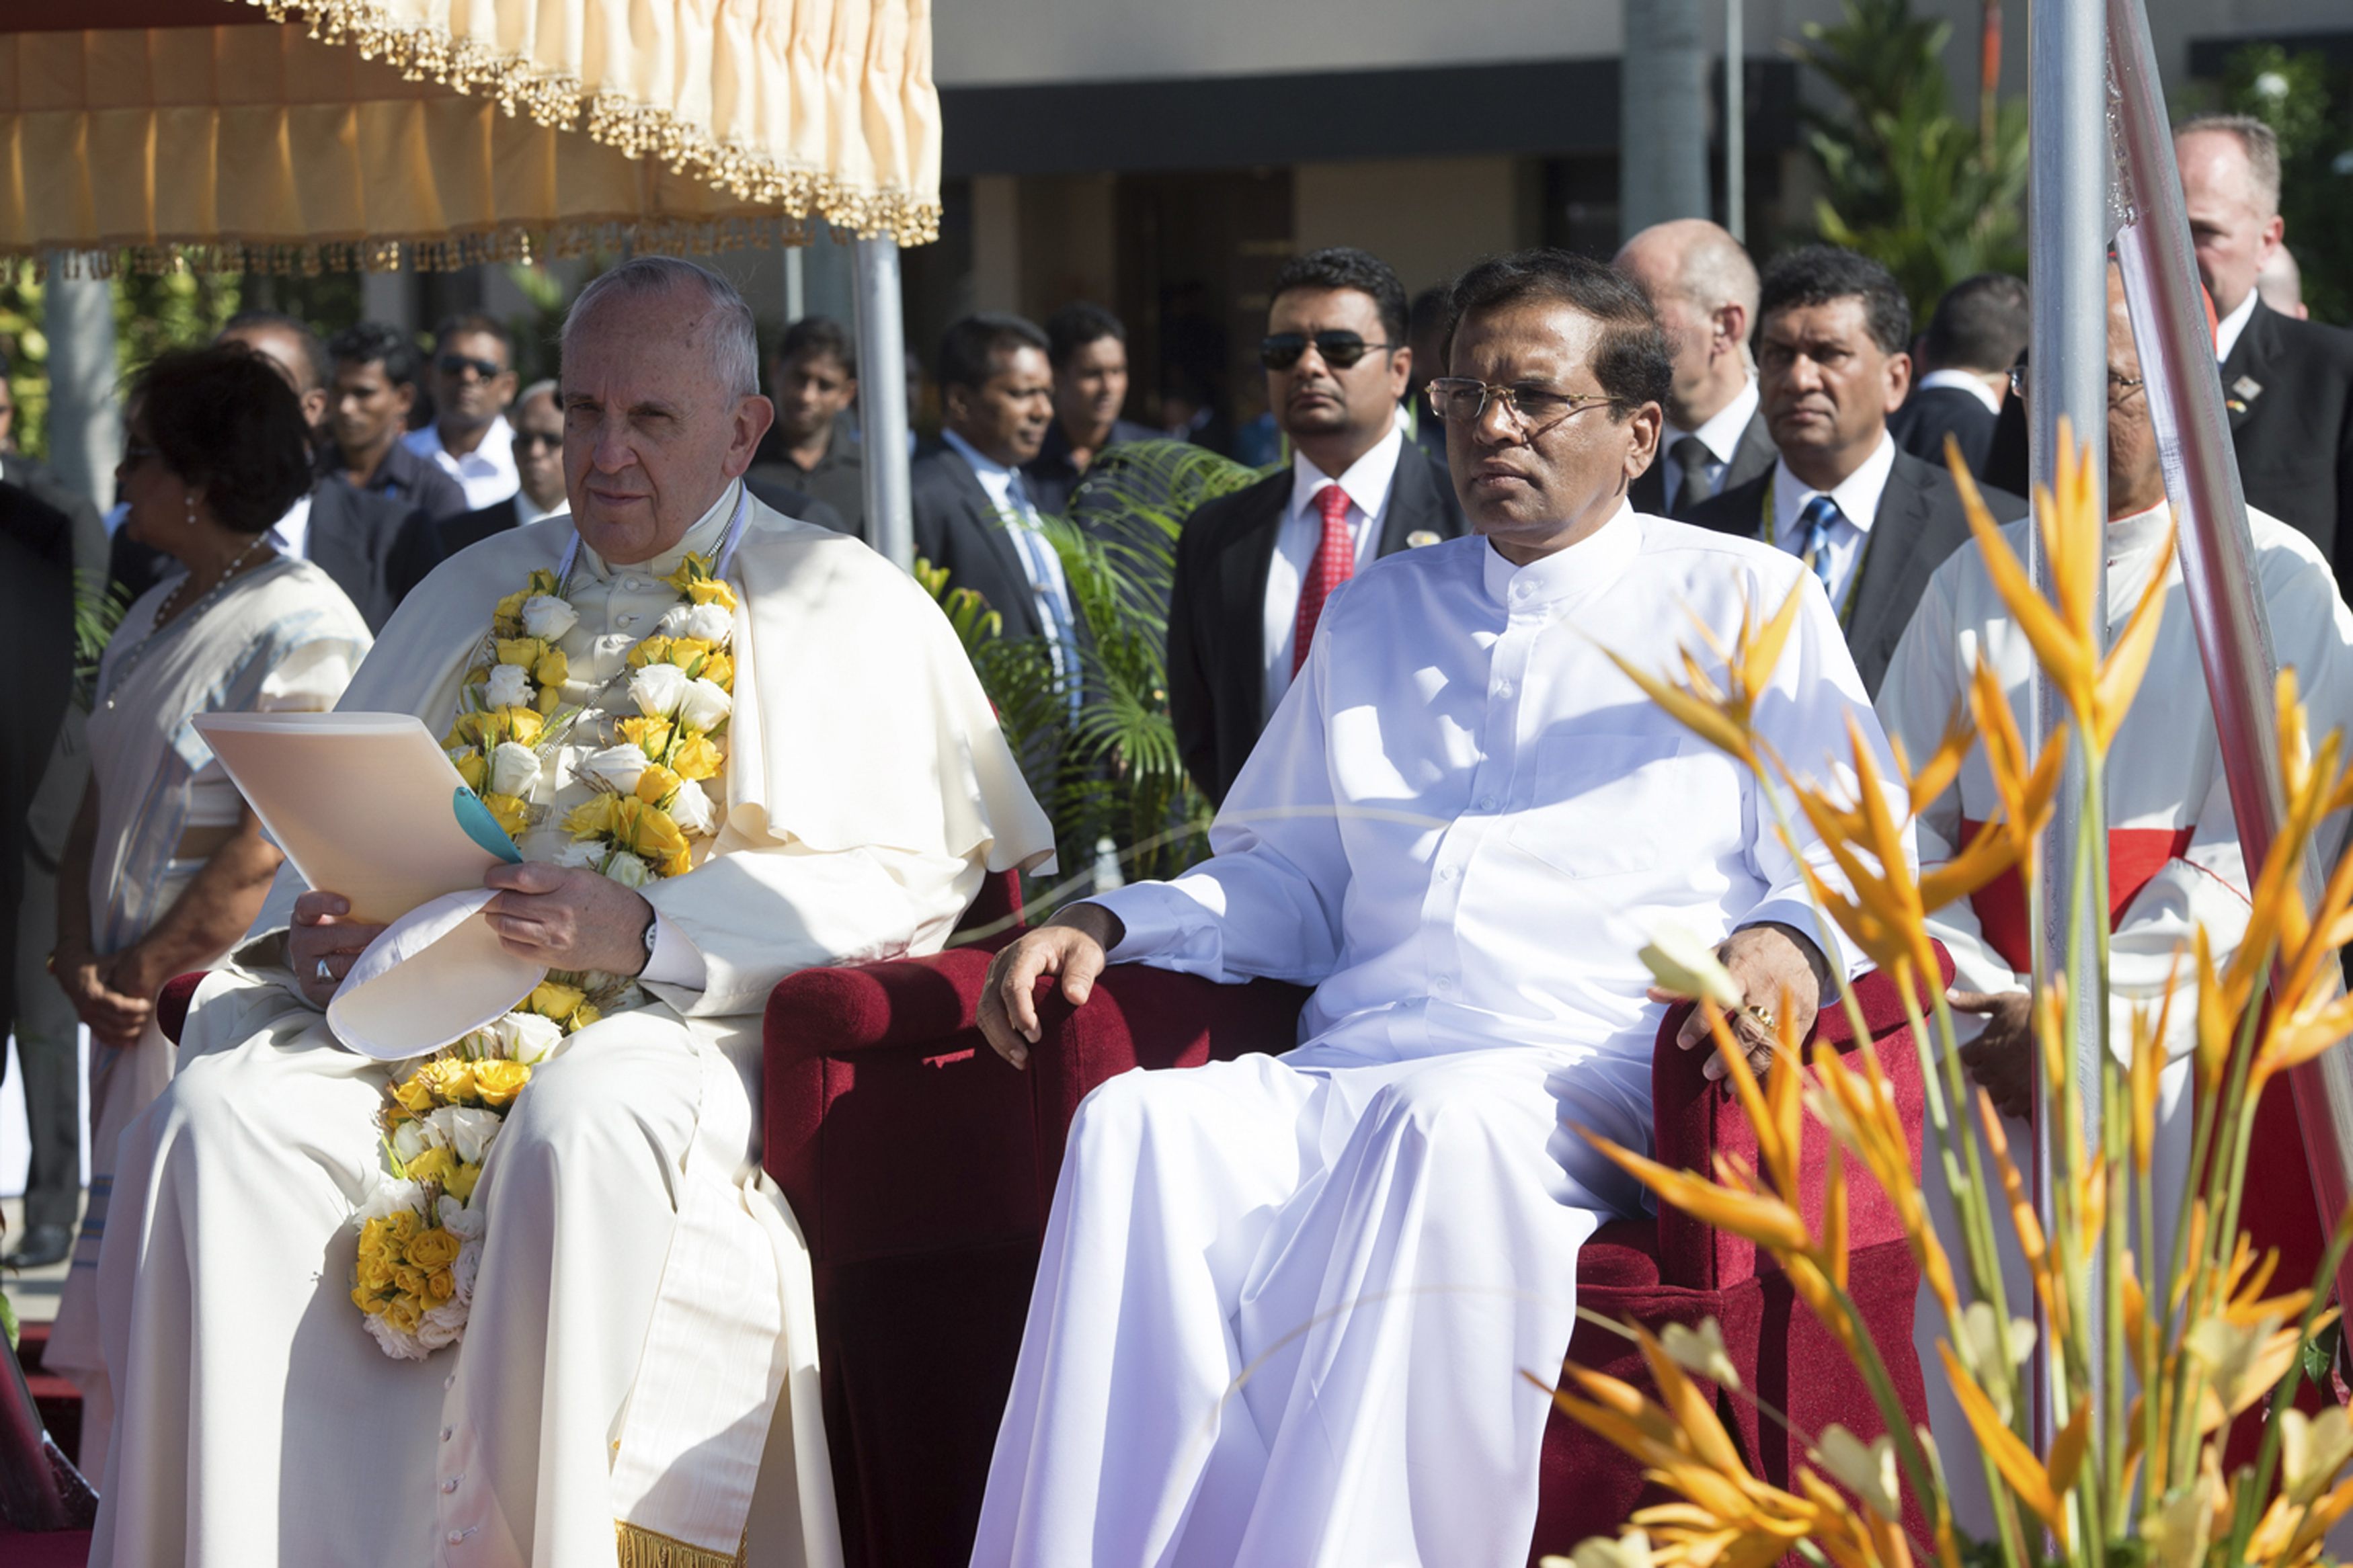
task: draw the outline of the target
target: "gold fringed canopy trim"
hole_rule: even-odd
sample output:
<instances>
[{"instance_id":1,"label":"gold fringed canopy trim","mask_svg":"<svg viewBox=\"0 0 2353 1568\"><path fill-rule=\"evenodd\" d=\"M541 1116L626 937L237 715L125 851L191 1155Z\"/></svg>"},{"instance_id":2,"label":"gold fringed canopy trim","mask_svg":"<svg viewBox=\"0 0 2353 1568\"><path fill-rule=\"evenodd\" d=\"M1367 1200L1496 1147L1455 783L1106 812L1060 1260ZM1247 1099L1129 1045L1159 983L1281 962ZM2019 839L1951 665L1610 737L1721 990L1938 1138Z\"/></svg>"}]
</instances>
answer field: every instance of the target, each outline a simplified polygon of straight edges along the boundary
<instances>
[{"instance_id":1,"label":"gold fringed canopy trim","mask_svg":"<svg viewBox=\"0 0 2353 1568\"><path fill-rule=\"evenodd\" d=\"M280 23L297 14L308 19L311 36L387 61L407 79L482 95L548 129L576 130L633 159L650 156L746 204L912 246L938 237L940 110L931 74L928 0L836 0L832 5L763 0L704 7L687 0L586 0L586 5L545 7L528 0L249 0Z\"/></svg>"},{"instance_id":2,"label":"gold fringed canopy trim","mask_svg":"<svg viewBox=\"0 0 2353 1568\"><path fill-rule=\"evenodd\" d=\"M733 1554L704 1548L623 1521L616 1521L618 1568L743 1568L745 1554L742 1546Z\"/></svg>"}]
</instances>

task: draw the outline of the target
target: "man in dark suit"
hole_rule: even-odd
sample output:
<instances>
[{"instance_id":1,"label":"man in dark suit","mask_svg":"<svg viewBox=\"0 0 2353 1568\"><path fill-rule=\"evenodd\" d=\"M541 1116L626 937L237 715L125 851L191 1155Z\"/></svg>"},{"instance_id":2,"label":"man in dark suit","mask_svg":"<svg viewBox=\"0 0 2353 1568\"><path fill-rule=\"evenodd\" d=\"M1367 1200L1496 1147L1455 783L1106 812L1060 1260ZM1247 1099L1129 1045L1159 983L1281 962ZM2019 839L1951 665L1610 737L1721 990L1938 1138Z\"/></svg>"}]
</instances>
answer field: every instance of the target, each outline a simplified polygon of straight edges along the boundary
<instances>
[{"instance_id":1,"label":"man in dark suit","mask_svg":"<svg viewBox=\"0 0 2353 1568\"><path fill-rule=\"evenodd\" d=\"M557 401L557 383L547 380L533 384L518 396L511 411L512 449L519 481L518 492L487 507L442 521L438 527L439 545L445 558L496 534L568 510L563 458L564 421Z\"/></svg>"},{"instance_id":2,"label":"man in dark suit","mask_svg":"<svg viewBox=\"0 0 2353 1568\"><path fill-rule=\"evenodd\" d=\"M1973 478L1985 479L2010 369L2026 347L2031 321L2026 283L2011 275L1985 272L1962 280L1942 296L1921 342L1920 374L1904 405L1888 420L1889 432L1902 449L1936 468L1947 465L1946 437L1953 437Z\"/></svg>"},{"instance_id":3,"label":"man in dark suit","mask_svg":"<svg viewBox=\"0 0 2353 1568\"><path fill-rule=\"evenodd\" d=\"M1056 645L1058 664L1072 658L1082 628L1058 556L1038 528L1039 509L1030 496L1020 467L1038 456L1052 416L1053 384L1044 331L1024 318L985 312L958 321L944 335L936 370L944 404L943 439L917 455L910 469L913 540L917 555L949 573L948 589L971 588L1002 618L1003 636L1019 637L1047 637Z\"/></svg>"},{"instance_id":4,"label":"man in dark suit","mask_svg":"<svg viewBox=\"0 0 2353 1568\"><path fill-rule=\"evenodd\" d=\"M1169 701L1180 752L1193 780L1214 803L1222 801L1309 648L1324 598L1376 557L1462 533L1462 513L1443 471L1404 437L1398 408L1411 369L1406 293L1391 268L1365 251L1342 247L1314 252L1287 262L1273 279L1261 359L1267 371L1268 405L1293 447L1292 464L1246 489L1204 504L1187 520L1180 538L1168 623Z\"/></svg>"},{"instance_id":5,"label":"man in dark suit","mask_svg":"<svg viewBox=\"0 0 2353 1568\"><path fill-rule=\"evenodd\" d=\"M1699 503L1769 470L1777 456L1762 415L1748 342L1757 320L1759 280L1746 249L1719 226L1697 218L1656 224L1626 241L1612 264L1648 294L1674 353L1674 376L1657 458L1629 490L1637 511L1687 520Z\"/></svg>"},{"instance_id":6,"label":"man in dark suit","mask_svg":"<svg viewBox=\"0 0 2353 1568\"><path fill-rule=\"evenodd\" d=\"M858 384L854 345L849 333L831 319L810 315L789 325L770 364L770 397L776 418L761 441L746 477L758 495L765 485L815 499L823 516L806 511L789 513L863 538L864 500L861 450L845 421L857 401Z\"/></svg>"},{"instance_id":7,"label":"man in dark suit","mask_svg":"<svg viewBox=\"0 0 2353 1568\"><path fill-rule=\"evenodd\" d=\"M1888 434L1887 420L1909 392L1911 320L1906 298L1884 266L1851 252L1818 246L1782 256L1768 267L1761 283L1758 363L1762 408L1780 456L1770 471L1699 505L1689 519L1695 525L1754 538L1810 558L1840 616L1863 683L1874 695L1897 643L1935 568L1970 537L1957 488L1948 474L1902 451ZM1985 500L2000 522L2024 516L2025 504L2013 495L1988 490Z\"/></svg>"},{"instance_id":8,"label":"man in dark suit","mask_svg":"<svg viewBox=\"0 0 2353 1568\"><path fill-rule=\"evenodd\" d=\"M338 475L325 474L270 531L271 543L282 553L309 559L340 585L373 630L380 630L402 598L438 564L442 555L435 523L426 512L383 494L360 491ZM233 317L217 340L241 342L272 362L300 395L306 422L316 430L326 405L327 353L315 333L301 321L278 313L255 311ZM166 558L118 530L112 542L109 574L133 598L163 579Z\"/></svg>"},{"instance_id":9,"label":"man in dark suit","mask_svg":"<svg viewBox=\"0 0 2353 1568\"><path fill-rule=\"evenodd\" d=\"M1054 381L1054 417L1037 457L1022 466L1032 503L1048 515L1068 516L1072 494L1092 461L1110 447L1124 442L1159 438L1160 432L1120 416L1128 395L1129 375L1124 327L1115 315L1097 305L1077 301L1058 310L1045 322L1049 360Z\"/></svg>"},{"instance_id":10,"label":"man in dark suit","mask_svg":"<svg viewBox=\"0 0 2353 1568\"><path fill-rule=\"evenodd\" d=\"M2340 543L2340 534L2353 521L2353 333L2284 315L2262 300L2256 285L2260 272L2280 249L2285 225L2278 210L2280 167L2276 137L2266 124L2251 117L2215 115L2190 119L2178 129L2175 145L2197 262L2217 315L2216 353L2246 501L2308 535L2332 563L2341 585L2353 592L2353 542Z\"/></svg>"},{"instance_id":11,"label":"man in dark suit","mask_svg":"<svg viewBox=\"0 0 2353 1568\"><path fill-rule=\"evenodd\" d=\"M382 322L363 321L336 334L327 345L332 367L325 420L327 436L321 456L323 471L338 472L358 489L381 493L427 513L438 524L464 514L470 509L462 486L430 459L409 449L403 439L417 395L422 359L408 335Z\"/></svg>"}]
</instances>

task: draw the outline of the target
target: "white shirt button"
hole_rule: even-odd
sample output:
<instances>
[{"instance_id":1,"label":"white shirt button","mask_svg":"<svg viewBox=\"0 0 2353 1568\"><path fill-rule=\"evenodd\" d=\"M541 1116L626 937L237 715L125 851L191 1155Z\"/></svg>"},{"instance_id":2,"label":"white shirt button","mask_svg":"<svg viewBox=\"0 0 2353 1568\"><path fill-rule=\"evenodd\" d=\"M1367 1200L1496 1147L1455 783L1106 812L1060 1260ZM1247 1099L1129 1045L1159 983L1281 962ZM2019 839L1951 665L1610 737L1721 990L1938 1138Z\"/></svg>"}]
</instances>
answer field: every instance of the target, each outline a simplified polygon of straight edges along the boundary
<instances>
[{"instance_id":1,"label":"white shirt button","mask_svg":"<svg viewBox=\"0 0 2353 1568\"><path fill-rule=\"evenodd\" d=\"M1436 993L1443 994L1451 992L1454 985L1451 976L1441 974L1433 979L1432 988Z\"/></svg>"},{"instance_id":2,"label":"white shirt button","mask_svg":"<svg viewBox=\"0 0 2353 1568\"><path fill-rule=\"evenodd\" d=\"M440 1489L444 1494L453 1494L458 1489L460 1483L459 1479L454 1477L443 1479Z\"/></svg>"},{"instance_id":3,"label":"white shirt button","mask_svg":"<svg viewBox=\"0 0 2353 1568\"><path fill-rule=\"evenodd\" d=\"M461 1544L467 1537L465 1531L458 1530L452 1530L447 1533L445 1539L448 1543L453 1545Z\"/></svg>"},{"instance_id":4,"label":"white shirt button","mask_svg":"<svg viewBox=\"0 0 2353 1568\"><path fill-rule=\"evenodd\" d=\"M450 1426L445 1426L440 1430L439 1440L446 1443L451 1439L454 1434L454 1428Z\"/></svg>"},{"instance_id":5,"label":"white shirt button","mask_svg":"<svg viewBox=\"0 0 2353 1568\"><path fill-rule=\"evenodd\" d=\"M1450 882L1457 877L1457 868L1450 865L1440 868L1439 872L1440 881Z\"/></svg>"},{"instance_id":6,"label":"white shirt button","mask_svg":"<svg viewBox=\"0 0 2353 1568\"><path fill-rule=\"evenodd\" d=\"M1513 694L1514 688L1510 680L1502 680L1495 684L1493 694L1496 700L1508 700Z\"/></svg>"},{"instance_id":7,"label":"white shirt button","mask_svg":"<svg viewBox=\"0 0 2353 1568\"><path fill-rule=\"evenodd\" d=\"M625 615L617 617L617 624L624 627L634 626L641 617L635 615Z\"/></svg>"},{"instance_id":8,"label":"white shirt button","mask_svg":"<svg viewBox=\"0 0 2353 1568\"><path fill-rule=\"evenodd\" d=\"M1477 810L1482 813L1491 813L1495 809L1496 800L1492 795L1481 795L1475 803Z\"/></svg>"}]
</instances>

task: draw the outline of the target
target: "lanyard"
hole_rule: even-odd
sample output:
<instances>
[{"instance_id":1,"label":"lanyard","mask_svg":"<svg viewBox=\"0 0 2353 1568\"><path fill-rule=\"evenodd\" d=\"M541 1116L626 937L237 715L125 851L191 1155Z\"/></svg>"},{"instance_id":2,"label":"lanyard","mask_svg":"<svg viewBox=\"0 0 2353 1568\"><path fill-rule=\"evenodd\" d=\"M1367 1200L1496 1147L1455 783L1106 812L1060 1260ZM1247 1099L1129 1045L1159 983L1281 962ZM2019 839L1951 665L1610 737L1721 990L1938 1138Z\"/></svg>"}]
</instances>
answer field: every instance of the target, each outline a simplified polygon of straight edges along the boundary
<instances>
[{"instance_id":1,"label":"lanyard","mask_svg":"<svg viewBox=\"0 0 2353 1568\"><path fill-rule=\"evenodd\" d=\"M1856 594L1876 537L1876 530L1864 531L1863 542L1843 594L1836 608L1838 620L1842 631L1850 628ZM1778 548L1775 510L1775 500L1778 485L1768 477L1763 498L1762 527L1764 542Z\"/></svg>"}]
</instances>

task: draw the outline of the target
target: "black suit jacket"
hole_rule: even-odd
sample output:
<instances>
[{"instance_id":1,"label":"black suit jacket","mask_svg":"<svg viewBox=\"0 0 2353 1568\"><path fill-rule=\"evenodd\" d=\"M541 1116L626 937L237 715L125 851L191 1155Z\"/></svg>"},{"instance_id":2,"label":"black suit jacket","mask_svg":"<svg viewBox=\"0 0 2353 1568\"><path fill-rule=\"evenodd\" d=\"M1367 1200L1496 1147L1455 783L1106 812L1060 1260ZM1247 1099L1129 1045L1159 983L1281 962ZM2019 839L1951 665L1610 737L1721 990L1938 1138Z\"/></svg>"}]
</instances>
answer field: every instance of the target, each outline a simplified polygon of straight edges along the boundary
<instances>
[{"instance_id":1,"label":"black suit jacket","mask_svg":"<svg viewBox=\"0 0 2353 1568\"><path fill-rule=\"evenodd\" d=\"M1986 479L1999 416L1968 393L1956 386L1915 388L1902 406L1887 420L1888 432L1903 450L1940 470L1947 467L1945 438L1948 433L1957 440L1973 479Z\"/></svg>"},{"instance_id":2,"label":"black suit jacket","mask_svg":"<svg viewBox=\"0 0 2353 1568\"><path fill-rule=\"evenodd\" d=\"M519 512L514 497L508 497L487 507L441 520L436 526L440 552L445 559L455 555L471 545L519 526Z\"/></svg>"},{"instance_id":3,"label":"black suit jacket","mask_svg":"<svg viewBox=\"0 0 2353 1568\"><path fill-rule=\"evenodd\" d=\"M948 591L970 587L1001 617L1003 635L1015 638L1044 636L1045 628L1018 552L975 470L956 450L941 443L927 445L913 460L910 478L914 549L918 556L948 572Z\"/></svg>"},{"instance_id":4,"label":"black suit jacket","mask_svg":"<svg viewBox=\"0 0 2353 1568\"><path fill-rule=\"evenodd\" d=\"M1195 783L1214 803L1221 804L1267 722L1264 620L1268 582L1278 536L1293 492L1294 468L1287 465L1248 488L1203 504L1187 520L1179 540L1168 622L1168 676L1171 715L1181 755ZM1450 479L1411 440L1403 444L1384 512L1377 554L1398 552L1418 532L1450 540L1466 531L1462 515Z\"/></svg>"},{"instance_id":5,"label":"black suit jacket","mask_svg":"<svg viewBox=\"0 0 2353 1568\"><path fill-rule=\"evenodd\" d=\"M2259 301L2221 370L2225 405L2248 505L2271 513L2310 537L2335 564L2341 585L2353 578L2353 541L2340 544L2341 531L2353 525L2353 332L2284 316Z\"/></svg>"},{"instance_id":6,"label":"black suit jacket","mask_svg":"<svg viewBox=\"0 0 2353 1568\"><path fill-rule=\"evenodd\" d=\"M438 531L429 514L379 493L360 491L338 476L325 476L313 487L308 529L307 557L342 588L373 632L379 632L403 597L430 573L444 556ZM118 529L111 546L111 576L134 599L164 578L169 559Z\"/></svg>"},{"instance_id":7,"label":"black suit jacket","mask_svg":"<svg viewBox=\"0 0 2353 1568\"><path fill-rule=\"evenodd\" d=\"M1763 474L1769 474L1778 458L1760 407L1746 426L1718 485L1718 495L1727 492ZM1688 520L1698 503L1679 493L1677 510L1670 514L1665 504L1665 470L1672 458L1662 444L1649 468L1633 481L1629 491L1630 503L1637 511L1654 515L1671 515Z\"/></svg>"},{"instance_id":8,"label":"black suit jacket","mask_svg":"<svg viewBox=\"0 0 2353 1568\"><path fill-rule=\"evenodd\" d=\"M1842 620L1849 647L1869 693L1875 697L1894 648L1936 568L1971 538L1957 489L1949 475L1899 449L1882 495ZM1763 514L1774 476L1770 470L1736 489L1725 490L1696 509L1689 521L1694 525L1749 538L1762 538ZM2009 522L2025 515L2026 502L2006 491L1983 489L1983 498L1997 521ZM1776 530L1783 542L1796 520L1779 519Z\"/></svg>"}]
</instances>

